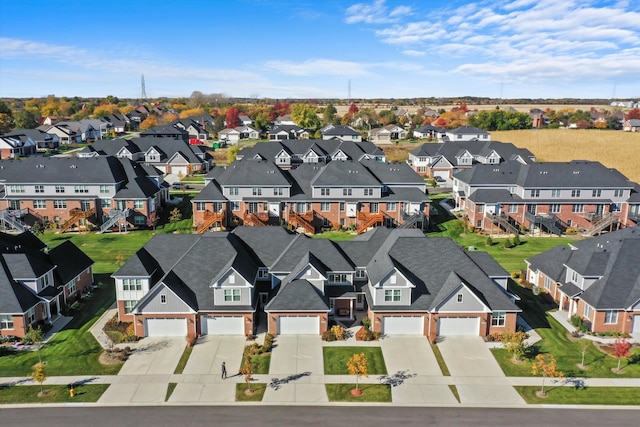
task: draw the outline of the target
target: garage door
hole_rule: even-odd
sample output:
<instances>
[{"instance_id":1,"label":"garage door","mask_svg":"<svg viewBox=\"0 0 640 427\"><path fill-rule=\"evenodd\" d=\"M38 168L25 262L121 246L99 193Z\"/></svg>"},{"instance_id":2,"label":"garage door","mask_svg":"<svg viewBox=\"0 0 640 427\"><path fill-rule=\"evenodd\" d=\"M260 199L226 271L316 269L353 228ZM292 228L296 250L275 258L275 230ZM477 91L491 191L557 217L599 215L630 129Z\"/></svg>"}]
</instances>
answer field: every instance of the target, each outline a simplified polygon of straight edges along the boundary
<instances>
[{"instance_id":1,"label":"garage door","mask_svg":"<svg viewBox=\"0 0 640 427\"><path fill-rule=\"evenodd\" d=\"M470 335L477 336L479 335L480 319L479 317L440 317L438 321L438 335Z\"/></svg>"},{"instance_id":2,"label":"garage door","mask_svg":"<svg viewBox=\"0 0 640 427\"><path fill-rule=\"evenodd\" d=\"M244 325L243 316L225 316L227 317L219 316L216 317L212 316L206 316L202 318L202 335L231 335L244 334Z\"/></svg>"},{"instance_id":3,"label":"garage door","mask_svg":"<svg viewBox=\"0 0 640 427\"><path fill-rule=\"evenodd\" d=\"M449 178L449 171L433 171L434 178L437 177L443 178L444 180L448 180Z\"/></svg>"},{"instance_id":4,"label":"garage door","mask_svg":"<svg viewBox=\"0 0 640 427\"><path fill-rule=\"evenodd\" d=\"M158 336L187 336L187 323L186 319L177 319L155 318L153 319L145 319L145 336L151 337Z\"/></svg>"},{"instance_id":5,"label":"garage door","mask_svg":"<svg viewBox=\"0 0 640 427\"><path fill-rule=\"evenodd\" d=\"M382 316L382 333L386 335L423 335L424 317L422 316Z\"/></svg>"},{"instance_id":6,"label":"garage door","mask_svg":"<svg viewBox=\"0 0 640 427\"><path fill-rule=\"evenodd\" d=\"M279 334L308 334L319 335L319 316L279 316L279 326L278 328Z\"/></svg>"},{"instance_id":7,"label":"garage door","mask_svg":"<svg viewBox=\"0 0 640 427\"><path fill-rule=\"evenodd\" d=\"M185 166L171 166L171 174L178 176L186 176L187 174L187 167Z\"/></svg>"},{"instance_id":8,"label":"garage door","mask_svg":"<svg viewBox=\"0 0 640 427\"><path fill-rule=\"evenodd\" d=\"M635 333L640 333L640 315L634 315L633 317L632 332Z\"/></svg>"}]
</instances>

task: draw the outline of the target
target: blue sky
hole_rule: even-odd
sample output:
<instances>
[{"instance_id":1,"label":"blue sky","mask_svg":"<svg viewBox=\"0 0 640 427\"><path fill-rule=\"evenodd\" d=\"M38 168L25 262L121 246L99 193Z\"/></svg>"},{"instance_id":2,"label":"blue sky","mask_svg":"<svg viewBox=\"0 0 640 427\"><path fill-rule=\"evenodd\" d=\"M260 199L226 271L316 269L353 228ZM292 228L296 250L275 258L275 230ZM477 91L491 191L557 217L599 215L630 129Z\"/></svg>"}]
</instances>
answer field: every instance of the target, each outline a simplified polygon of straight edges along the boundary
<instances>
[{"instance_id":1,"label":"blue sky","mask_svg":"<svg viewBox=\"0 0 640 427\"><path fill-rule=\"evenodd\" d=\"M139 98L140 76L144 73L148 97L187 97L194 91L223 94L234 97L307 98L347 98L350 80L351 98L393 98L476 96L513 98L518 97L640 98L640 1L538 0L433 1L429 0L193 0L113 0L109 1L77 0L0 0L0 97L66 96Z\"/></svg>"}]
</instances>

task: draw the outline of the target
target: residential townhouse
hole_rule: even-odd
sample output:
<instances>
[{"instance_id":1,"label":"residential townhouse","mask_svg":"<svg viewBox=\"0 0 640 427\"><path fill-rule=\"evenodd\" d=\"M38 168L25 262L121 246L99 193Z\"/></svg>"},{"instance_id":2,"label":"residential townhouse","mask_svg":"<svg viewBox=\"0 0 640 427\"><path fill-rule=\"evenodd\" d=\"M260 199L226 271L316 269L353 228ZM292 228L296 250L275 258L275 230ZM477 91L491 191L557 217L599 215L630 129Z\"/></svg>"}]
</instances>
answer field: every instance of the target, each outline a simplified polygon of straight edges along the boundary
<instances>
[{"instance_id":1,"label":"residential townhouse","mask_svg":"<svg viewBox=\"0 0 640 427\"><path fill-rule=\"evenodd\" d=\"M640 231L639 227L630 227L588 239L558 246L526 260L527 266L527 280L540 290L549 294L558 304L559 310L566 313L568 319L574 316L583 319L589 331L596 333L605 332L640 333Z\"/></svg>"},{"instance_id":2,"label":"residential townhouse","mask_svg":"<svg viewBox=\"0 0 640 427\"><path fill-rule=\"evenodd\" d=\"M59 138L55 135L49 134L38 129L16 129L3 135L5 137L15 137L20 139L25 147L26 146L35 145L37 150L57 149L59 146Z\"/></svg>"},{"instance_id":3,"label":"residential townhouse","mask_svg":"<svg viewBox=\"0 0 640 427\"><path fill-rule=\"evenodd\" d=\"M362 135L357 131L350 126L336 125L328 125L320 129L322 136L322 140L338 139L343 141L362 142Z\"/></svg>"},{"instance_id":4,"label":"residential townhouse","mask_svg":"<svg viewBox=\"0 0 640 427\"><path fill-rule=\"evenodd\" d=\"M146 227L149 217L156 214L161 205L168 197L168 188L161 175L149 167L133 162L129 159L110 156L100 156L92 158L64 157L30 157L20 161L6 160L0 162L0 221L5 226L22 231L26 230L36 222L50 223L61 232L71 229L99 228L101 232L116 227Z\"/></svg>"},{"instance_id":5,"label":"residential townhouse","mask_svg":"<svg viewBox=\"0 0 640 427\"><path fill-rule=\"evenodd\" d=\"M179 127L169 125L164 126L158 126L148 129L144 131L140 132L140 137L147 138L159 138L180 139L185 142L189 142L190 135L188 131Z\"/></svg>"},{"instance_id":6,"label":"residential townhouse","mask_svg":"<svg viewBox=\"0 0 640 427\"><path fill-rule=\"evenodd\" d=\"M445 180L451 180L455 174L462 170L468 169L477 164L497 164L512 160L527 164L535 162L535 155L528 150L519 148L510 143L504 143L496 141L489 141L485 142L475 141L460 142L455 141L440 143L425 143L410 152L407 162L418 174L433 178L439 177Z\"/></svg>"},{"instance_id":7,"label":"residential townhouse","mask_svg":"<svg viewBox=\"0 0 640 427\"><path fill-rule=\"evenodd\" d=\"M191 118L185 119L178 119L171 123L171 126L181 129L187 132L189 141L192 144L201 144L206 141L210 139L209 134L204 127L200 122L196 120Z\"/></svg>"},{"instance_id":8,"label":"residential townhouse","mask_svg":"<svg viewBox=\"0 0 640 427\"><path fill-rule=\"evenodd\" d=\"M461 335L484 336L497 332L514 331L519 310L504 290L491 279L483 269L486 263L474 261L449 238L427 238L419 230L376 229L347 242L336 242L293 234L279 227L238 227L232 232L185 235L156 235L114 274L119 320L133 322L137 336L244 335L255 333L259 323L273 334L320 334L328 329L330 320L351 321L364 315L370 319L374 330L386 335L403 334L426 336L433 343L441 335Z\"/></svg>"},{"instance_id":9,"label":"residential townhouse","mask_svg":"<svg viewBox=\"0 0 640 427\"><path fill-rule=\"evenodd\" d=\"M11 136L4 135L6 136L0 136L0 159L11 159L28 156L37 152L37 145L34 141L27 137Z\"/></svg>"},{"instance_id":10,"label":"residential townhouse","mask_svg":"<svg viewBox=\"0 0 640 427\"><path fill-rule=\"evenodd\" d=\"M0 335L24 337L30 326L37 326L44 322L50 322L62 313L63 309L81 297L93 283L92 260L70 241L66 241L50 251L43 242L30 232L25 232L20 234L12 234L0 233Z\"/></svg>"},{"instance_id":11,"label":"residential townhouse","mask_svg":"<svg viewBox=\"0 0 640 427\"><path fill-rule=\"evenodd\" d=\"M453 176L453 193L456 206L464 211L470 226L487 231L505 230L516 234L522 228L561 235L568 227L592 235L619 227L635 225L633 213L638 211L634 187L638 185L630 181L617 170L608 168L597 162L577 160L569 162L544 162L528 164L512 161L494 165L477 165Z\"/></svg>"},{"instance_id":12,"label":"residential townhouse","mask_svg":"<svg viewBox=\"0 0 640 427\"><path fill-rule=\"evenodd\" d=\"M60 144L67 145L75 143L82 143L82 135L77 132L69 127L65 125L56 124L54 125L43 125L38 127L37 129L52 135L55 135L59 140Z\"/></svg>"}]
</instances>

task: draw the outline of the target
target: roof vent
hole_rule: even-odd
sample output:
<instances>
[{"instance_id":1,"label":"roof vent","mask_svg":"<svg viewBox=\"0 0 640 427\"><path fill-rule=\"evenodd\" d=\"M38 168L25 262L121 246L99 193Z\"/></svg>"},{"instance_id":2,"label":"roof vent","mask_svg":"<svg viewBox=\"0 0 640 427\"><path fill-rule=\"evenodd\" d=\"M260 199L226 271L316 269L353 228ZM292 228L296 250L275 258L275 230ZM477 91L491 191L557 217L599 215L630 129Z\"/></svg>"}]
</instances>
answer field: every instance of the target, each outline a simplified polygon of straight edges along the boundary
<instances>
[{"instance_id":1,"label":"roof vent","mask_svg":"<svg viewBox=\"0 0 640 427\"><path fill-rule=\"evenodd\" d=\"M70 168L76 168L78 167L74 164L70 165Z\"/></svg>"},{"instance_id":2,"label":"roof vent","mask_svg":"<svg viewBox=\"0 0 640 427\"><path fill-rule=\"evenodd\" d=\"M575 175L577 175L581 172L579 171L573 171L574 176Z\"/></svg>"}]
</instances>

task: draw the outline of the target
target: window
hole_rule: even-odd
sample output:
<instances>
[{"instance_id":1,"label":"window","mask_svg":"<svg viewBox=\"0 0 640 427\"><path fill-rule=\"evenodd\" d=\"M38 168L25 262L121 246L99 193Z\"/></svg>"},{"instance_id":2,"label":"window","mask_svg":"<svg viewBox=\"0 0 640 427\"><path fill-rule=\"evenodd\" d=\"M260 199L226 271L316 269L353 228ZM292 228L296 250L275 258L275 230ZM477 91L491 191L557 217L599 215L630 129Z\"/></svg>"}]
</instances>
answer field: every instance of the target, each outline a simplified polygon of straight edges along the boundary
<instances>
[{"instance_id":1,"label":"window","mask_svg":"<svg viewBox=\"0 0 640 427\"><path fill-rule=\"evenodd\" d=\"M607 324L617 324L618 322L618 311L612 310L606 310L605 313L604 323Z\"/></svg>"},{"instance_id":2,"label":"window","mask_svg":"<svg viewBox=\"0 0 640 427\"><path fill-rule=\"evenodd\" d=\"M14 327L13 319L13 315L0 315L0 329L13 329Z\"/></svg>"},{"instance_id":3,"label":"window","mask_svg":"<svg viewBox=\"0 0 640 427\"><path fill-rule=\"evenodd\" d=\"M101 199L101 206L104 208L111 208L111 199Z\"/></svg>"},{"instance_id":4,"label":"window","mask_svg":"<svg viewBox=\"0 0 640 427\"><path fill-rule=\"evenodd\" d=\"M162 304L166 304L167 302L166 294L161 294L160 297L160 303Z\"/></svg>"},{"instance_id":5,"label":"window","mask_svg":"<svg viewBox=\"0 0 640 427\"><path fill-rule=\"evenodd\" d=\"M30 308L26 313L28 320L28 324L35 322L35 307Z\"/></svg>"},{"instance_id":6,"label":"window","mask_svg":"<svg viewBox=\"0 0 640 427\"><path fill-rule=\"evenodd\" d=\"M75 185L74 188L74 193L89 193L89 187L86 185Z\"/></svg>"},{"instance_id":7,"label":"window","mask_svg":"<svg viewBox=\"0 0 640 427\"><path fill-rule=\"evenodd\" d=\"M236 187L230 187L229 190L229 195L233 196L237 196L238 194L238 188Z\"/></svg>"},{"instance_id":8,"label":"window","mask_svg":"<svg viewBox=\"0 0 640 427\"><path fill-rule=\"evenodd\" d=\"M551 284L552 282L550 278L549 277L545 277L544 280L544 288L547 290L551 290Z\"/></svg>"},{"instance_id":9,"label":"window","mask_svg":"<svg viewBox=\"0 0 640 427\"><path fill-rule=\"evenodd\" d=\"M330 273L328 278L330 283L348 283L347 277L347 273Z\"/></svg>"},{"instance_id":10,"label":"window","mask_svg":"<svg viewBox=\"0 0 640 427\"><path fill-rule=\"evenodd\" d=\"M34 209L46 209L46 200L33 200L33 203Z\"/></svg>"},{"instance_id":11,"label":"window","mask_svg":"<svg viewBox=\"0 0 640 427\"><path fill-rule=\"evenodd\" d=\"M458 294L457 297L457 301L458 303L462 303L463 301L463 294Z\"/></svg>"},{"instance_id":12,"label":"window","mask_svg":"<svg viewBox=\"0 0 640 427\"><path fill-rule=\"evenodd\" d=\"M584 205L582 204L574 204L572 207L572 212L575 213L580 213L584 211Z\"/></svg>"},{"instance_id":13,"label":"window","mask_svg":"<svg viewBox=\"0 0 640 427\"><path fill-rule=\"evenodd\" d=\"M352 194L352 189L350 188L343 188L343 196L351 196Z\"/></svg>"},{"instance_id":14,"label":"window","mask_svg":"<svg viewBox=\"0 0 640 427\"><path fill-rule=\"evenodd\" d=\"M599 189L593 189L592 192L592 197L596 198L597 197L601 197L601 190Z\"/></svg>"},{"instance_id":15,"label":"window","mask_svg":"<svg viewBox=\"0 0 640 427\"><path fill-rule=\"evenodd\" d=\"M551 204L550 207L550 213L559 213L561 210L561 205L559 204Z\"/></svg>"},{"instance_id":16,"label":"window","mask_svg":"<svg viewBox=\"0 0 640 427\"><path fill-rule=\"evenodd\" d=\"M623 197L624 191L623 189L618 189L614 190L614 197Z\"/></svg>"},{"instance_id":17,"label":"window","mask_svg":"<svg viewBox=\"0 0 640 427\"><path fill-rule=\"evenodd\" d=\"M399 302L401 299L401 290L385 290L384 297L385 302Z\"/></svg>"},{"instance_id":18,"label":"window","mask_svg":"<svg viewBox=\"0 0 640 427\"><path fill-rule=\"evenodd\" d=\"M578 280L578 275L576 271L572 271L571 274L571 282L577 284Z\"/></svg>"},{"instance_id":19,"label":"window","mask_svg":"<svg viewBox=\"0 0 640 427\"><path fill-rule=\"evenodd\" d=\"M201 212L206 210L206 202L196 202L196 211Z\"/></svg>"},{"instance_id":20,"label":"window","mask_svg":"<svg viewBox=\"0 0 640 427\"><path fill-rule=\"evenodd\" d=\"M538 189L532 189L530 192L530 197L535 198L540 197L540 190Z\"/></svg>"},{"instance_id":21,"label":"window","mask_svg":"<svg viewBox=\"0 0 640 427\"><path fill-rule=\"evenodd\" d=\"M583 312L584 316L585 317L589 319L591 318L592 308L587 304L585 304Z\"/></svg>"},{"instance_id":22,"label":"window","mask_svg":"<svg viewBox=\"0 0 640 427\"><path fill-rule=\"evenodd\" d=\"M282 196L283 194L283 189L278 187L273 189L273 195L276 196Z\"/></svg>"},{"instance_id":23,"label":"window","mask_svg":"<svg viewBox=\"0 0 640 427\"><path fill-rule=\"evenodd\" d=\"M379 211L379 205L377 202L373 202L371 203L370 204L370 213L378 213Z\"/></svg>"},{"instance_id":24,"label":"window","mask_svg":"<svg viewBox=\"0 0 640 427\"><path fill-rule=\"evenodd\" d=\"M44 193L44 185L35 185L34 187L35 193Z\"/></svg>"},{"instance_id":25,"label":"window","mask_svg":"<svg viewBox=\"0 0 640 427\"><path fill-rule=\"evenodd\" d=\"M240 208L240 203L237 201L231 201L230 203L230 207L232 211L238 211Z\"/></svg>"},{"instance_id":26,"label":"window","mask_svg":"<svg viewBox=\"0 0 640 427\"><path fill-rule=\"evenodd\" d=\"M364 196L373 196L373 189L371 188L365 188L364 191Z\"/></svg>"},{"instance_id":27,"label":"window","mask_svg":"<svg viewBox=\"0 0 640 427\"><path fill-rule=\"evenodd\" d=\"M579 189L573 189L571 192L571 197L580 197L581 193L581 190Z\"/></svg>"},{"instance_id":28,"label":"window","mask_svg":"<svg viewBox=\"0 0 640 427\"><path fill-rule=\"evenodd\" d=\"M518 211L518 205L512 204L510 204L508 208L508 212L511 213L517 213Z\"/></svg>"},{"instance_id":29,"label":"window","mask_svg":"<svg viewBox=\"0 0 640 427\"><path fill-rule=\"evenodd\" d=\"M253 189L252 187L252 195L255 196L261 196L262 194L262 188L258 187L254 187Z\"/></svg>"},{"instance_id":30,"label":"window","mask_svg":"<svg viewBox=\"0 0 640 427\"><path fill-rule=\"evenodd\" d=\"M132 291L137 290L142 290L142 280L140 279L122 279L123 287L124 292L128 290Z\"/></svg>"},{"instance_id":31,"label":"window","mask_svg":"<svg viewBox=\"0 0 640 427\"><path fill-rule=\"evenodd\" d=\"M323 196L329 196L330 194L330 189L328 188L321 188L320 191L320 195Z\"/></svg>"},{"instance_id":32,"label":"window","mask_svg":"<svg viewBox=\"0 0 640 427\"><path fill-rule=\"evenodd\" d=\"M241 290L239 289L225 289L224 292L224 301L227 302L239 302L241 299Z\"/></svg>"},{"instance_id":33,"label":"window","mask_svg":"<svg viewBox=\"0 0 640 427\"><path fill-rule=\"evenodd\" d=\"M74 278L66 285L68 292L69 295L73 295L76 291L77 290L76 285L76 278Z\"/></svg>"},{"instance_id":34,"label":"window","mask_svg":"<svg viewBox=\"0 0 640 427\"><path fill-rule=\"evenodd\" d=\"M125 313L131 313L135 306L136 306L137 302L136 300L125 300L124 303L124 307Z\"/></svg>"},{"instance_id":35,"label":"window","mask_svg":"<svg viewBox=\"0 0 640 427\"><path fill-rule=\"evenodd\" d=\"M480 204L476 205L476 212L481 213L484 211L484 204Z\"/></svg>"},{"instance_id":36,"label":"window","mask_svg":"<svg viewBox=\"0 0 640 427\"><path fill-rule=\"evenodd\" d=\"M231 284L235 284L235 275L231 274L228 279L228 282Z\"/></svg>"},{"instance_id":37,"label":"window","mask_svg":"<svg viewBox=\"0 0 640 427\"><path fill-rule=\"evenodd\" d=\"M145 225L146 223L146 221L145 216L141 215L137 215L135 216L134 217L134 225L138 226Z\"/></svg>"},{"instance_id":38,"label":"window","mask_svg":"<svg viewBox=\"0 0 640 427\"><path fill-rule=\"evenodd\" d=\"M339 208L341 212L345 211L345 204L344 202L340 202L339 204Z\"/></svg>"},{"instance_id":39,"label":"window","mask_svg":"<svg viewBox=\"0 0 640 427\"><path fill-rule=\"evenodd\" d=\"M110 187L107 185L100 185L99 190L101 194L105 194L110 192L109 191Z\"/></svg>"},{"instance_id":40,"label":"window","mask_svg":"<svg viewBox=\"0 0 640 427\"><path fill-rule=\"evenodd\" d=\"M144 200L134 200L134 208L139 209L145 208L144 207Z\"/></svg>"},{"instance_id":41,"label":"window","mask_svg":"<svg viewBox=\"0 0 640 427\"><path fill-rule=\"evenodd\" d=\"M494 312L492 315L492 321L491 325L494 326L505 326L506 314L505 312Z\"/></svg>"},{"instance_id":42,"label":"window","mask_svg":"<svg viewBox=\"0 0 640 427\"><path fill-rule=\"evenodd\" d=\"M358 279L365 279L366 277L366 271L363 269L356 269L355 274L355 278Z\"/></svg>"},{"instance_id":43,"label":"window","mask_svg":"<svg viewBox=\"0 0 640 427\"><path fill-rule=\"evenodd\" d=\"M58 193L65 193L65 187L62 185L55 185L55 192Z\"/></svg>"},{"instance_id":44,"label":"window","mask_svg":"<svg viewBox=\"0 0 640 427\"><path fill-rule=\"evenodd\" d=\"M332 205L328 202L321 202L321 211L326 212L330 211L330 206Z\"/></svg>"},{"instance_id":45,"label":"window","mask_svg":"<svg viewBox=\"0 0 640 427\"><path fill-rule=\"evenodd\" d=\"M261 279L266 279L269 277L269 273L267 269L259 269L258 272L258 278Z\"/></svg>"},{"instance_id":46,"label":"window","mask_svg":"<svg viewBox=\"0 0 640 427\"><path fill-rule=\"evenodd\" d=\"M396 202L388 202L387 205L387 211L390 212L396 211Z\"/></svg>"},{"instance_id":47,"label":"window","mask_svg":"<svg viewBox=\"0 0 640 427\"><path fill-rule=\"evenodd\" d=\"M25 193L25 186L23 185L10 185L9 187L10 193Z\"/></svg>"},{"instance_id":48,"label":"window","mask_svg":"<svg viewBox=\"0 0 640 427\"><path fill-rule=\"evenodd\" d=\"M552 189L551 193L551 197L553 198L557 198L561 197L561 190L559 189Z\"/></svg>"}]
</instances>

